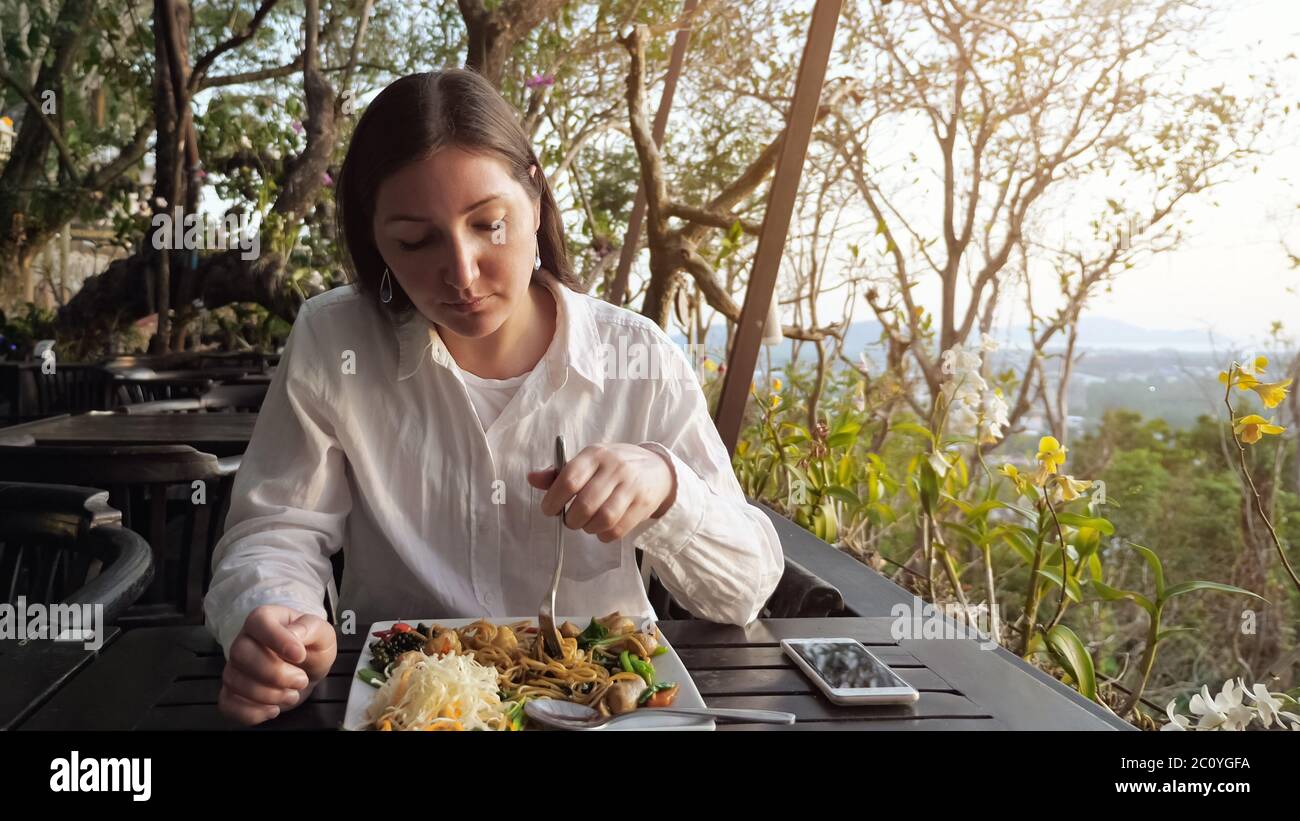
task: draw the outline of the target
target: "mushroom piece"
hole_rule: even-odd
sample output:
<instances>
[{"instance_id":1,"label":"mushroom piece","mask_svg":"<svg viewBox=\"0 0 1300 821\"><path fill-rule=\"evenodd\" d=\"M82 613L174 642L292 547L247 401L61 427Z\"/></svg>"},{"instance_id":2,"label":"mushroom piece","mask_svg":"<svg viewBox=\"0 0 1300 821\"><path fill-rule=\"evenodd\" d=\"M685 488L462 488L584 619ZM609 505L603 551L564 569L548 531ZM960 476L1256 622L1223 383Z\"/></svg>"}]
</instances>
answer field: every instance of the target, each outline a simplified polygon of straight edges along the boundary
<instances>
[{"instance_id":1,"label":"mushroom piece","mask_svg":"<svg viewBox=\"0 0 1300 821\"><path fill-rule=\"evenodd\" d=\"M442 628L434 631L432 636L423 646L424 653L428 655L444 655L450 653L460 653L462 649L459 636L453 628Z\"/></svg>"},{"instance_id":2,"label":"mushroom piece","mask_svg":"<svg viewBox=\"0 0 1300 821\"><path fill-rule=\"evenodd\" d=\"M576 638L582 634L583 629L570 621L564 621L559 630L562 638Z\"/></svg>"},{"instance_id":3,"label":"mushroom piece","mask_svg":"<svg viewBox=\"0 0 1300 821\"><path fill-rule=\"evenodd\" d=\"M642 655L648 658L652 655L659 645L657 637L653 634L641 632L633 632L606 646L605 651L611 654L618 654L625 650L637 655Z\"/></svg>"},{"instance_id":4,"label":"mushroom piece","mask_svg":"<svg viewBox=\"0 0 1300 821\"><path fill-rule=\"evenodd\" d=\"M612 715L618 715L630 712L638 708L637 700L645 689L645 683L640 680L623 679L613 683L603 696L603 703Z\"/></svg>"},{"instance_id":5,"label":"mushroom piece","mask_svg":"<svg viewBox=\"0 0 1300 821\"><path fill-rule=\"evenodd\" d=\"M612 636L620 636L635 632L636 626L632 619L622 615L617 611L614 612L604 617L597 620L608 632Z\"/></svg>"}]
</instances>

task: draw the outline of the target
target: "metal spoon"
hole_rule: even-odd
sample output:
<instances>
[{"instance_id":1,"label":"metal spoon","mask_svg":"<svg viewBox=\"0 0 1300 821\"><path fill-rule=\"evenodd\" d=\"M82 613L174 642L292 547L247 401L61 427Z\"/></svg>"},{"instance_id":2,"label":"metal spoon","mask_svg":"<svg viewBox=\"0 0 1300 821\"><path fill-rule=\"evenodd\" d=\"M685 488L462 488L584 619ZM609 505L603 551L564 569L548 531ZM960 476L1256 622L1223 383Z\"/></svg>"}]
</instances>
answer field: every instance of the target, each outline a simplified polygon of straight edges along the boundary
<instances>
[{"instance_id":1,"label":"metal spoon","mask_svg":"<svg viewBox=\"0 0 1300 821\"><path fill-rule=\"evenodd\" d=\"M560 633L555 622L555 599L561 575L564 552L564 519L566 510L563 506L557 518L557 556L555 568L549 592L541 603L538 619L540 634L547 652L553 658L559 659L563 657ZM557 436L555 442L557 478L567 462L563 436Z\"/></svg>"},{"instance_id":2,"label":"metal spoon","mask_svg":"<svg viewBox=\"0 0 1300 821\"><path fill-rule=\"evenodd\" d=\"M797 718L793 713L764 710L740 709L666 707L644 708L617 716L603 717L594 709L577 703L555 699L539 699L526 702L523 709L529 718L542 724L560 729L573 730L597 730L636 716L661 715L678 715L744 722L783 724L793 724Z\"/></svg>"}]
</instances>

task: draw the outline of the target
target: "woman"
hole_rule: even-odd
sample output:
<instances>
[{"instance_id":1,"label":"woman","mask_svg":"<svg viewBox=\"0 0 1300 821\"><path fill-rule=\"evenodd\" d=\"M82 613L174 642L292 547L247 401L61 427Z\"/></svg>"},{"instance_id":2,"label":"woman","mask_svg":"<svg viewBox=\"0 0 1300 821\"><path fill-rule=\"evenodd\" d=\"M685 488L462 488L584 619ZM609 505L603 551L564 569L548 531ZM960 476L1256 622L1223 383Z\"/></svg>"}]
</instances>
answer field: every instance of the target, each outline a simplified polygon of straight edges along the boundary
<instances>
[{"instance_id":1,"label":"woman","mask_svg":"<svg viewBox=\"0 0 1300 821\"><path fill-rule=\"evenodd\" d=\"M243 723L259 723L301 702L328 670L336 655L335 628L324 619L326 595L342 629L362 629L381 619L526 616L537 613L553 572L557 516L567 504L564 573L557 593L557 614L582 617L612 612L652 617L634 552L637 548L677 600L701 618L744 625L756 617L784 569L780 542L767 516L745 501L686 357L652 321L584 294L570 270L559 212L547 181L510 105L479 74L450 70L398 79L371 103L355 129L336 189L340 233L350 259L352 283L306 301L297 317L237 478L205 605L208 625L227 654L220 708ZM335 592L330 557L342 547L347 557L340 591ZM562 471L554 471L555 436L564 435L570 459Z\"/></svg>"}]
</instances>

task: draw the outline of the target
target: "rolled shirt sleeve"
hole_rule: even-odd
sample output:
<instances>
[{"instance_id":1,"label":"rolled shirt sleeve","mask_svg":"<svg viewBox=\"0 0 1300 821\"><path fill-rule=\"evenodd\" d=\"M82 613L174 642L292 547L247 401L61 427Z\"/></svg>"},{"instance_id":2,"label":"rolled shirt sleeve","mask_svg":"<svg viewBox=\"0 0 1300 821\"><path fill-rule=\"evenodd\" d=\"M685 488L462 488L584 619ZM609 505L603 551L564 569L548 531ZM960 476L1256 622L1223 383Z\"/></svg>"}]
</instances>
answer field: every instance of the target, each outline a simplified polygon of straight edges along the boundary
<instances>
[{"instance_id":1,"label":"rolled shirt sleeve","mask_svg":"<svg viewBox=\"0 0 1300 821\"><path fill-rule=\"evenodd\" d=\"M324 598L333 585L331 557L341 547L352 500L348 484L346 458L334 434L333 408L325 399L322 367L330 361L317 343L306 304L297 317L265 399L234 484L225 530L213 553L211 585L204 601L206 623L228 658L230 646L252 609L273 603L325 618Z\"/></svg>"},{"instance_id":2,"label":"rolled shirt sleeve","mask_svg":"<svg viewBox=\"0 0 1300 821\"><path fill-rule=\"evenodd\" d=\"M676 361L677 377L664 379L650 411L655 420L650 429L659 431L655 440L639 443L668 458L677 479L675 501L661 517L642 523L631 535L673 597L696 616L714 622L744 625L755 619L783 576L784 560L779 538L767 515L746 500L731 465L731 461L708 412L706 399L683 352L664 337L664 342Z\"/></svg>"}]
</instances>

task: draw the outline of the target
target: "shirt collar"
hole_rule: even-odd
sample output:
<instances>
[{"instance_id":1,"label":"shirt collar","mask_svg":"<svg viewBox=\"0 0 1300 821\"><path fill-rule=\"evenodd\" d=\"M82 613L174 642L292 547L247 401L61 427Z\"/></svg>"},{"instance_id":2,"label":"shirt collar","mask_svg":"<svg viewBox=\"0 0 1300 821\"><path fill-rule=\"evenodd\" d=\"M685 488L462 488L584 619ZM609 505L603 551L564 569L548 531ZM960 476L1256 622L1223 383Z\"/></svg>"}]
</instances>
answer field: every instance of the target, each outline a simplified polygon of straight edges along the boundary
<instances>
[{"instance_id":1,"label":"shirt collar","mask_svg":"<svg viewBox=\"0 0 1300 821\"><path fill-rule=\"evenodd\" d=\"M556 298L558 312L555 338L538 364L545 365L550 387L556 391L566 382L570 370L585 379L599 391L603 391L603 370L599 363L600 343L595 321L585 295L577 293L556 279L549 271L542 269L536 274ZM402 319L394 320L398 341L397 380L401 381L415 374L424 365L429 353L435 363L449 370L460 370L433 324L417 310L412 310Z\"/></svg>"}]
</instances>

